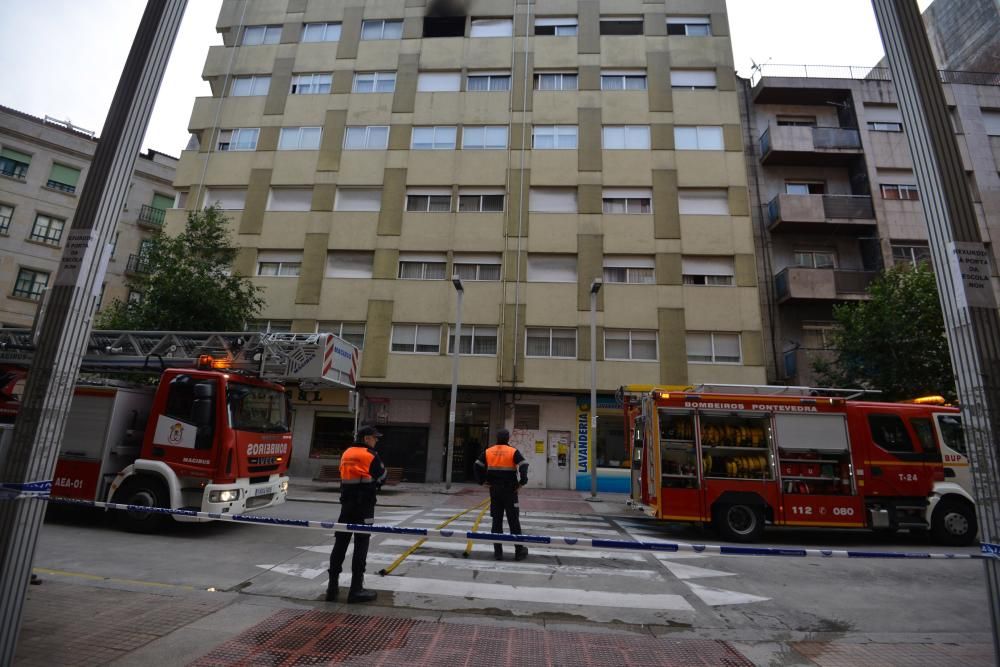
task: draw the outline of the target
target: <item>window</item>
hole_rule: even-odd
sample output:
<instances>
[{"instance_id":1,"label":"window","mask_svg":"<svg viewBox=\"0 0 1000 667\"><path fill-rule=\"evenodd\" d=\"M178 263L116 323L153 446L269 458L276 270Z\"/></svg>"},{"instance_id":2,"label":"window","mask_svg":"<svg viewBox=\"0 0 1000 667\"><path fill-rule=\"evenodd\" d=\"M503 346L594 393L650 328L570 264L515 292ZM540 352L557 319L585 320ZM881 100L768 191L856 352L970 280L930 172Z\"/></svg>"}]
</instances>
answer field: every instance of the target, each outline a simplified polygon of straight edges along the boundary
<instances>
[{"instance_id":1,"label":"window","mask_svg":"<svg viewBox=\"0 0 1000 667\"><path fill-rule=\"evenodd\" d=\"M540 282L573 283L577 282L577 259L576 255L551 254L529 254L527 262L527 282Z\"/></svg>"},{"instance_id":2,"label":"window","mask_svg":"<svg viewBox=\"0 0 1000 667\"><path fill-rule=\"evenodd\" d=\"M902 419L898 415L882 414L869 414L868 419L873 441L880 447L886 451L900 453L911 453L915 451L913 443Z\"/></svg>"},{"instance_id":3,"label":"window","mask_svg":"<svg viewBox=\"0 0 1000 667\"><path fill-rule=\"evenodd\" d=\"M311 188L272 188L270 191L267 204L267 210L272 211L311 211L312 197L313 193Z\"/></svg>"},{"instance_id":4,"label":"window","mask_svg":"<svg viewBox=\"0 0 1000 667\"><path fill-rule=\"evenodd\" d=\"M719 126L675 126L674 130L675 150L724 150L723 128Z\"/></svg>"},{"instance_id":5,"label":"window","mask_svg":"<svg viewBox=\"0 0 1000 667\"><path fill-rule=\"evenodd\" d=\"M682 263L683 284L687 285L710 286L732 286L734 282L734 257L694 256L683 256Z\"/></svg>"},{"instance_id":6,"label":"window","mask_svg":"<svg viewBox=\"0 0 1000 667\"><path fill-rule=\"evenodd\" d=\"M130 304L137 305L142 303L144 296L142 292L133 289L129 289L127 297L127 303Z\"/></svg>"},{"instance_id":7,"label":"window","mask_svg":"<svg viewBox=\"0 0 1000 667\"><path fill-rule=\"evenodd\" d=\"M536 404L527 404L519 403L514 406L514 425L515 429L528 430L538 430L540 426L540 406Z\"/></svg>"},{"instance_id":8,"label":"window","mask_svg":"<svg viewBox=\"0 0 1000 667\"><path fill-rule=\"evenodd\" d=\"M365 188L346 188L338 187L335 199L334 209L338 211L355 212L376 212L380 211L382 193L381 189Z\"/></svg>"},{"instance_id":9,"label":"window","mask_svg":"<svg viewBox=\"0 0 1000 667\"><path fill-rule=\"evenodd\" d=\"M311 73L293 75L290 93L293 95L324 94L328 94L331 90L333 77L332 73Z\"/></svg>"},{"instance_id":10,"label":"window","mask_svg":"<svg viewBox=\"0 0 1000 667\"><path fill-rule=\"evenodd\" d=\"M905 184L881 184L880 188L883 199L892 200L905 200L916 201L920 199L917 185Z\"/></svg>"},{"instance_id":11,"label":"window","mask_svg":"<svg viewBox=\"0 0 1000 667\"><path fill-rule=\"evenodd\" d=\"M364 279L373 277L373 261L374 253L370 251L330 251L327 255L325 278L345 278Z\"/></svg>"},{"instance_id":12,"label":"window","mask_svg":"<svg viewBox=\"0 0 1000 667\"><path fill-rule=\"evenodd\" d=\"M626 330L611 330L605 329L605 359L614 360L656 361L657 357L657 339L655 331Z\"/></svg>"},{"instance_id":13,"label":"window","mask_svg":"<svg viewBox=\"0 0 1000 667\"><path fill-rule=\"evenodd\" d=\"M217 146L218 151L255 151L259 134L259 128L238 128L236 129L226 129L220 130Z\"/></svg>"},{"instance_id":14,"label":"window","mask_svg":"<svg viewBox=\"0 0 1000 667\"><path fill-rule=\"evenodd\" d=\"M507 148L508 140L508 126L464 126L462 133L462 149L467 150L499 150Z\"/></svg>"},{"instance_id":15,"label":"window","mask_svg":"<svg viewBox=\"0 0 1000 667\"><path fill-rule=\"evenodd\" d=\"M39 300L47 287L50 273L25 268L21 268L18 273L12 295L17 297L34 300Z\"/></svg>"},{"instance_id":16,"label":"window","mask_svg":"<svg viewBox=\"0 0 1000 667\"><path fill-rule=\"evenodd\" d=\"M698 363L740 363L741 355L740 334L736 333L706 332L688 332L686 338L687 358L689 362Z\"/></svg>"},{"instance_id":17,"label":"window","mask_svg":"<svg viewBox=\"0 0 1000 667\"><path fill-rule=\"evenodd\" d=\"M961 417L957 415L953 415L939 413L935 414L941 434L944 445L958 453L963 455L967 455L967 449Z\"/></svg>"},{"instance_id":18,"label":"window","mask_svg":"<svg viewBox=\"0 0 1000 667\"><path fill-rule=\"evenodd\" d=\"M985 131L988 136L1000 136L1000 110L982 108L981 113Z\"/></svg>"},{"instance_id":19,"label":"window","mask_svg":"<svg viewBox=\"0 0 1000 667\"><path fill-rule=\"evenodd\" d=\"M461 72L422 72L418 74L417 89L418 92L458 92L461 88Z\"/></svg>"},{"instance_id":20,"label":"window","mask_svg":"<svg viewBox=\"0 0 1000 667\"><path fill-rule=\"evenodd\" d=\"M186 208L187 204L188 192L183 190L179 190L176 195L173 208L178 209L182 209Z\"/></svg>"},{"instance_id":21,"label":"window","mask_svg":"<svg viewBox=\"0 0 1000 667\"><path fill-rule=\"evenodd\" d=\"M279 44L282 29L282 25L261 25L259 26L248 26L244 29L242 45Z\"/></svg>"},{"instance_id":22,"label":"window","mask_svg":"<svg viewBox=\"0 0 1000 667\"><path fill-rule=\"evenodd\" d=\"M716 73L715 70L683 69L672 69L670 74L672 87L686 89L715 89L717 85Z\"/></svg>"},{"instance_id":23,"label":"window","mask_svg":"<svg viewBox=\"0 0 1000 667\"><path fill-rule=\"evenodd\" d=\"M444 280L446 276L446 259L444 254L434 253L421 253L401 252L399 256L399 271L398 275L399 279L418 280Z\"/></svg>"},{"instance_id":24,"label":"window","mask_svg":"<svg viewBox=\"0 0 1000 667\"><path fill-rule=\"evenodd\" d=\"M328 321L317 323L317 332L327 333L331 333L338 336L359 348L363 350L366 326L364 322L352 322Z\"/></svg>"},{"instance_id":25,"label":"window","mask_svg":"<svg viewBox=\"0 0 1000 667\"><path fill-rule=\"evenodd\" d=\"M497 352L497 326L463 325L461 334L460 355L472 355L495 356ZM454 354L455 326L449 326L448 355Z\"/></svg>"},{"instance_id":26,"label":"window","mask_svg":"<svg viewBox=\"0 0 1000 667\"><path fill-rule=\"evenodd\" d=\"M465 23L466 19L464 15L454 16L425 16L423 20L423 31L422 36L426 38L459 37L463 37L465 32Z\"/></svg>"},{"instance_id":27,"label":"window","mask_svg":"<svg viewBox=\"0 0 1000 667\"><path fill-rule=\"evenodd\" d=\"M31 160L31 156L27 154L8 148L0 149L0 174L20 180L24 180Z\"/></svg>"},{"instance_id":28,"label":"window","mask_svg":"<svg viewBox=\"0 0 1000 667\"><path fill-rule=\"evenodd\" d=\"M205 208L215 206L223 210L244 210L247 191L246 189L224 188L214 188L206 190L205 199Z\"/></svg>"},{"instance_id":29,"label":"window","mask_svg":"<svg viewBox=\"0 0 1000 667\"><path fill-rule=\"evenodd\" d=\"M535 74L535 89L541 91L570 91L578 89L578 75L575 73L553 72L539 72Z\"/></svg>"},{"instance_id":30,"label":"window","mask_svg":"<svg viewBox=\"0 0 1000 667\"><path fill-rule=\"evenodd\" d=\"M472 18L470 25L470 38L489 37L510 37L513 33L513 19Z\"/></svg>"},{"instance_id":31,"label":"window","mask_svg":"<svg viewBox=\"0 0 1000 667\"><path fill-rule=\"evenodd\" d=\"M312 441L310 446L309 455L310 459L326 459L341 456L346 448L354 441L355 426L353 416L342 416L335 413L324 413L316 412L313 421ZM322 332L328 329L321 329Z\"/></svg>"},{"instance_id":32,"label":"window","mask_svg":"<svg viewBox=\"0 0 1000 667\"><path fill-rule=\"evenodd\" d=\"M577 330L569 328L550 328L528 327L526 331L526 344L525 355L529 357L576 358L577 354L576 349Z\"/></svg>"},{"instance_id":33,"label":"window","mask_svg":"<svg viewBox=\"0 0 1000 667\"><path fill-rule=\"evenodd\" d=\"M268 94L271 77L266 74L261 76L239 76L234 78L230 90L230 96L264 96Z\"/></svg>"},{"instance_id":34,"label":"window","mask_svg":"<svg viewBox=\"0 0 1000 667\"><path fill-rule=\"evenodd\" d=\"M68 193L74 193L81 173L79 169L55 163L52 166L46 187Z\"/></svg>"},{"instance_id":35,"label":"window","mask_svg":"<svg viewBox=\"0 0 1000 667\"><path fill-rule=\"evenodd\" d=\"M610 284L655 284L655 261L652 256L632 255L606 255L603 260L603 281Z\"/></svg>"},{"instance_id":36,"label":"window","mask_svg":"<svg viewBox=\"0 0 1000 667\"><path fill-rule=\"evenodd\" d=\"M457 127L453 126L436 126L432 127L414 127L412 131L411 140L411 150L455 150L457 143Z\"/></svg>"},{"instance_id":37,"label":"window","mask_svg":"<svg viewBox=\"0 0 1000 667\"><path fill-rule=\"evenodd\" d=\"M711 25L709 16L690 16L688 17L667 17L667 34L670 36L711 36Z\"/></svg>"},{"instance_id":38,"label":"window","mask_svg":"<svg viewBox=\"0 0 1000 667\"><path fill-rule=\"evenodd\" d=\"M781 126L812 127L817 127L817 119L813 116L800 116L778 115L776 118L776 125Z\"/></svg>"},{"instance_id":39,"label":"window","mask_svg":"<svg viewBox=\"0 0 1000 667\"><path fill-rule=\"evenodd\" d=\"M634 125L624 126L603 126L603 149L644 150L650 149L650 130L648 126Z\"/></svg>"},{"instance_id":40,"label":"window","mask_svg":"<svg viewBox=\"0 0 1000 667\"><path fill-rule=\"evenodd\" d=\"M645 71L641 70L604 70L601 74L601 89L614 91L625 90L647 90L647 75Z\"/></svg>"},{"instance_id":41,"label":"window","mask_svg":"<svg viewBox=\"0 0 1000 667\"><path fill-rule=\"evenodd\" d=\"M570 17L556 17L552 18L540 17L535 19L535 36L574 36L578 34L578 19Z\"/></svg>"},{"instance_id":42,"label":"window","mask_svg":"<svg viewBox=\"0 0 1000 667\"><path fill-rule=\"evenodd\" d=\"M870 130L884 132L903 132L901 113L897 105L891 104L872 104L866 103L864 106L864 118Z\"/></svg>"},{"instance_id":43,"label":"window","mask_svg":"<svg viewBox=\"0 0 1000 667\"><path fill-rule=\"evenodd\" d=\"M289 127L280 129L278 145L278 150L315 150L320 148L321 136L322 131L320 127Z\"/></svg>"},{"instance_id":44,"label":"window","mask_svg":"<svg viewBox=\"0 0 1000 667\"><path fill-rule=\"evenodd\" d=\"M450 189L430 189L410 188L407 190L406 203L406 211L411 212L442 212L446 213L451 211L451 206L452 194Z\"/></svg>"},{"instance_id":45,"label":"window","mask_svg":"<svg viewBox=\"0 0 1000 667\"><path fill-rule=\"evenodd\" d=\"M10 227L13 215L14 209L13 207L5 204L0 204L0 235L7 235Z\"/></svg>"},{"instance_id":46,"label":"window","mask_svg":"<svg viewBox=\"0 0 1000 667\"><path fill-rule=\"evenodd\" d=\"M505 204L505 195L503 190L478 191L468 190L459 190L459 212L465 213L480 212L503 212Z\"/></svg>"},{"instance_id":47,"label":"window","mask_svg":"<svg viewBox=\"0 0 1000 667\"><path fill-rule=\"evenodd\" d=\"M28 238L31 240L52 245L58 245L61 239L65 224L65 220L60 219L41 214L37 214L31 231Z\"/></svg>"},{"instance_id":48,"label":"window","mask_svg":"<svg viewBox=\"0 0 1000 667\"><path fill-rule=\"evenodd\" d=\"M603 214L652 214L652 189L639 189L605 188L602 195L603 199Z\"/></svg>"},{"instance_id":49,"label":"window","mask_svg":"<svg viewBox=\"0 0 1000 667\"><path fill-rule=\"evenodd\" d=\"M894 265L903 264L910 264L914 266L922 262L930 263L932 259L928 245L905 245L891 244Z\"/></svg>"},{"instance_id":50,"label":"window","mask_svg":"<svg viewBox=\"0 0 1000 667\"><path fill-rule=\"evenodd\" d=\"M836 268L836 255L834 251L830 250L794 250L794 262L796 267L823 269Z\"/></svg>"},{"instance_id":51,"label":"window","mask_svg":"<svg viewBox=\"0 0 1000 667\"><path fill-rule=\"evenodd\" d=\"M902 133L903 129L902 122L892 122L870 121L867 124L870 131Z\"/></svg>"},{"instance_id":52,"label":"window","mask_svg":"<svg viewBox=\"0 0 1000 667\"><path fill-rule=\"evenodd\" d=\"M115 257L120 236L121 231L116 231L113 238L112 243L112 247L110 255L112 258Z\"/></svg>"},{"instance_id":53,"label":"window","mask_svg":"<svg viewBox=\"0 0 1000 667\"><path fill-rule=\"evenodd\" d=\"M453 274L465 281L499 281L501 277L501 254L486 254L456 253L453 260Z\"/></svg>"},{"instance_id":54,"label":"window","mask_svg":"<svg viewBox=\"0 0 1000 667\"><path fill-rule=\"evenodd\" d=\"M472 92L505 91L510 90L511 76L509 72L478 72L474 74L470 73L467 80L467 91Z\"/></svg>"},{"instance_id":55,"label":"window","mask_svg":"<svg viewBox=\"0 0 1000 667\"><path fill-rule=\"evenodd\" d=\"M306 23L303 28L302 42L334 42L339 41L341 34L341 23Z\"/></svg>"},{"instance_id":56,"label":"window","mask_svg":"<svg viewBox=\"0 0 1000 667\"><path fill-rule=\"evenodd\" d=\"M821 181L786 181L785 186L785 194L801 195L820 194L825 194L825 183Z\"/></svg>"},{"instance_id":57,"label":"window","mask_svg":"<svg viewBox=\"0 0 1000 667\"><path fill-rule=\"evenodd\" d=\"M601 17L600 22L600 35L643 35L643 17Z\"/></svg>"},{"instance_id":58,"label":"window","mask_svg":"<svg viewBox=\"0 0 1000 667\"><path fill-rule=\"evenodd\" d=\"M396 79L396 73L384 71L382 72L375 72L359 73L355 74L353 88L353 92L358 93L390 93L394 91Z\"/></svg>"},{"instance_id":59,"label":"window","mask_svg":"<svg viewBox=\"0 0 1000 667\"><path fill-rule=\"evenodd\" d=\"M254 320L248 323L249 329L263 333L290 333L292 328L292 322L289 320Z\"/></svg>"},{"instance_id":60,"label":"window","mask_svg":"<svg viewBox=\"0 0 1000 667\"><path fill-rule=\"evenodd\" d=\"M440 347L440 325L395 324L392 329L391 346L391 352L435 354L439 353Z\"/></svg>"},{"instance_id":61,"label":"window","mask_svg":"<svg viewBox=\"0 0 1000 667\"><path fill-rule=\"evenodd\" d=\"M538 150L557 149L576 149L578 128L574 125L541 125L532 127L533 148Z\"/></svg>"},{"instance_id":62,"label":"window","mask_svg":"<svg viewBox=\"0 0 1000 667\"><path fill-rule=\"evenodd\" d=\"M532 187L529 193L529 211L537 213L577 213L577 188L538 188Z\"/></svg>"},{"instance_id":63,"label":"window","mask_svg":"<svg viewBox=\"0 0 1000 667\"><path fill-rule=\"evenodd\" d=\"M389 126L354 126L346 128L344 140L344 150L386 150L388 142Z\"/></svg>"},{"instance_id":64,"label":"window","mask_svg":"<svg viewBox=\"0 0 1000 667\"><path fill-rule=\"evenodd\" d=\"M299 275L302 261L302 251L264 250L258 250L257 259L257 276L280 277L294 277Z\"/></svg>"},{"instance_id":65,"label":"window","mask_svg":"<svg viewBox=\"0 0 1000 667\"><path fill-rule=\"evenodd\" d=\"M811 350L825 350L834 349L834 338L835 324L826 322L812 322L810 323L803 323L803 348Z\"/></svg>"},{"instance_id":66,"label":"window","mask_svg":"<svg viewBox=\"0 0 1000 667\"><path fill-rule=\"evenodd\" d=\"M728 191L721 189L678 189L679 214L694 215L729 215Z\"/></svg>"},{"instance_id":67,"label":"window","mask_svg":"<svg viewBox=\"0 0 1000 667\"><path fill-rule=\"evenodd\" d=\"M362 23L361 40L388 40L401 39L403 22L400 20L364 20Z\"/></svg>"}]
</instances>

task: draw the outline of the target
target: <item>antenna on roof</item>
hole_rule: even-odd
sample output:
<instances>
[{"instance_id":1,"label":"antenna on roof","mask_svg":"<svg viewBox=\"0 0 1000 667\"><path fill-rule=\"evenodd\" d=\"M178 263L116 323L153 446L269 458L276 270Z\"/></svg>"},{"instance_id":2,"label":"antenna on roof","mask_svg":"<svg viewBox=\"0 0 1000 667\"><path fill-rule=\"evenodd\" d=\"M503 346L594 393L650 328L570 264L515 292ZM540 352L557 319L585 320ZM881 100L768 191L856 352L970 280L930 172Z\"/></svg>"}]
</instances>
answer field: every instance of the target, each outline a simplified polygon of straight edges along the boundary
<instances>
[{"instance_id":1,"label":"antenna on roof","mask_svg":"<svg viewBox=\"0 0 1000 667\"><path fill-rule=\"evenodd\" d=\"M61 120L47 115L45 115L44 122L61 127L62 127L71 131L78 132L86 135L91 138L94 138L96 132L74 125L69 119L65 120Z\"/></svg>"}]
</instances>

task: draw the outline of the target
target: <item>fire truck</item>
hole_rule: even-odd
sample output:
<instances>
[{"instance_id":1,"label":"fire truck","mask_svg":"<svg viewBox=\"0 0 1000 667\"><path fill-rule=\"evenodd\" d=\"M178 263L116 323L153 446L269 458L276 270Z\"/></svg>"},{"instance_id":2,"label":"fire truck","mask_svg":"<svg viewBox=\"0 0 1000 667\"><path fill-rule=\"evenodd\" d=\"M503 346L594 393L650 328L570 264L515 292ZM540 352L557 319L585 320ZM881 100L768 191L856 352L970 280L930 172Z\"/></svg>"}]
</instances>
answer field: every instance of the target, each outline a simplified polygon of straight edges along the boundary
<instances>
[{"instance_id":1,"label":"fire truck","mask_svg":"<svg viewBox=\"0 0 1000 667\"><path fill-rule=\"evenodd\" d=\"M292 452L291 407L282 382L295 382L304 388L354 387L359 360L358 348L331 334L293 334L93 331L88 342L60 448L50 495L56 497L236 515L285 502L289 479L287 473ZM31 330L0 329L0 422L12 423L20 410L20 398L27 373L31 370L34 349ZM116 512L116 519L127 531L155 532L169 515L135 510ZM173 514L176 520L198 520Z\"/></svg>"},{"instance_id":2,"label":"fire truck","mask_svg":"<svg viewBox=\"0 0 1000 667\"><path fill-rule=\"evenodd\" d=\"M960 484L946 478L942 452L962 447L959 409L953 407L853 400L857 395L819 396L807 388L716 386L689 387L628 386L620 388L631 462L631 505L658 519L714 525L724 539L740 542L759 541L766 525L870 529L889 532L903 528L918 532L930 531L936 540L949 545L973 544L978 530L973 498Z\"/></svg>"}]
</instances>

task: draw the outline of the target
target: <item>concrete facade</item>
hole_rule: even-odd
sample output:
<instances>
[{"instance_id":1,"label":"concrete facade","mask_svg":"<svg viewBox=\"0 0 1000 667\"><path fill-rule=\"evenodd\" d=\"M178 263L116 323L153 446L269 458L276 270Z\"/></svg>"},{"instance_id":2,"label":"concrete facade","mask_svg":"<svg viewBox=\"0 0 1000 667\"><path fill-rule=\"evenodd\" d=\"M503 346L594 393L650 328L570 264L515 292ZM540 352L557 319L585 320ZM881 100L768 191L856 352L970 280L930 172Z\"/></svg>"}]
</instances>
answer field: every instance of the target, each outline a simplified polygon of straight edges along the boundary
<instances>
[{"instance_id":1,"label":"concrete facade","mask_svg":"<svg viewBox=\"0 0 1000 667\"><path fill-rule=\"evenodd\" d=\"M242 251L236 268L265 289L267 305L259 326L296 331L332 330L362 344L362 417L384 424L388 464L405 468L408 479L441 480L452 359L447 353L448 325L455 322L454 272L464 278L463 342L474 353L461 356L459 404L470 414L456 449L455 471L502 426L520 432L535 484L560 487L586 475L589 449L579 447L577 397L589 393L589 288L594 277L606 279L598 300L598 388L606 401L622 383L760 383L765 380L761 321L738 101L724 1L496 0L449 4L415 0L339 3L275 0L246 4L225 0L217 24L225 44L210 49L203 73L214 95L196 100L190 122L192 145L180 158L175 184L187 209L222 200ZM340 438L352 418L342 395L305 393L295 428L303 434L291 470L309 476L337 455L324 438ZM609 481L629 465L619 453L597 451ZM167 212L168 229L180 229L184 210ZM408 458L413 449L426 449L422 462Z\"/></svg>"},{"instance_id":2,"label":"concrete facade","mask_svg":"<svg viewBox=\"0 0 1000 667\"><path fill-rule=\"evenodd\" d=\"M77 198L84 185L98 141L88 134L62 124L38 118L0 106L0 326L27 327L31 325L44 287L53 282L77 203ZM114 247L105 279L101 305L110 305L116 299L125 300L130 297L124 280L128 272L142 269L138 258L143 241L164 224L164 210L173 205L176 158L150 150L137 160L125 208L119 216Z\"/></svg>"},{"instance_id":3,"label":"concrete facade","mask_svg":"<svg viewBox=\"0 0 1000 667\"><path fill-rule=\"evenodd\" d=\"M764 319L769 381L814 386L813 360L830 355L828 333L833 325L833 306L865 297L864 288L883 268L900 263L930 261L926 227L908 145L893 86L886 68L873 68L864 79L769 76L766 66L761 77L741 83L760 276ZM995 278L1000 252L993 239L1000 239L1000 89L993 77L963 72L944 72L945 93L982 235L992 252ZM825 76L857 76L858 68L824 68Z\"/></svg>"}]
</instances>

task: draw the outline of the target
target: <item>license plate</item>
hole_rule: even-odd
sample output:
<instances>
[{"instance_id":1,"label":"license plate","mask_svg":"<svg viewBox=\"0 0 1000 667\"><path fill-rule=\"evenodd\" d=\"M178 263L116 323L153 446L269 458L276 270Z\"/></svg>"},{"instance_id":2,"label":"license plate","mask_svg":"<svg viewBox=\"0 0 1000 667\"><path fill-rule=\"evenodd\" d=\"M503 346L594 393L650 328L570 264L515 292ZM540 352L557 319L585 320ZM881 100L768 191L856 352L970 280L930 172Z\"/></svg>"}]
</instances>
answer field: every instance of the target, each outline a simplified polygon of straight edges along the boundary
<instances>
[{"instance_id":1,"label":"license plate","mask_svg":"<svg viewBox=\"0 0 1000 667\"><path fill-rule=\"evenodd\" d=\"M265 495L273 494L276 488L272 486L266 486L255 489L252 495L255 497Z\"/></svg>"}]
</instances>

